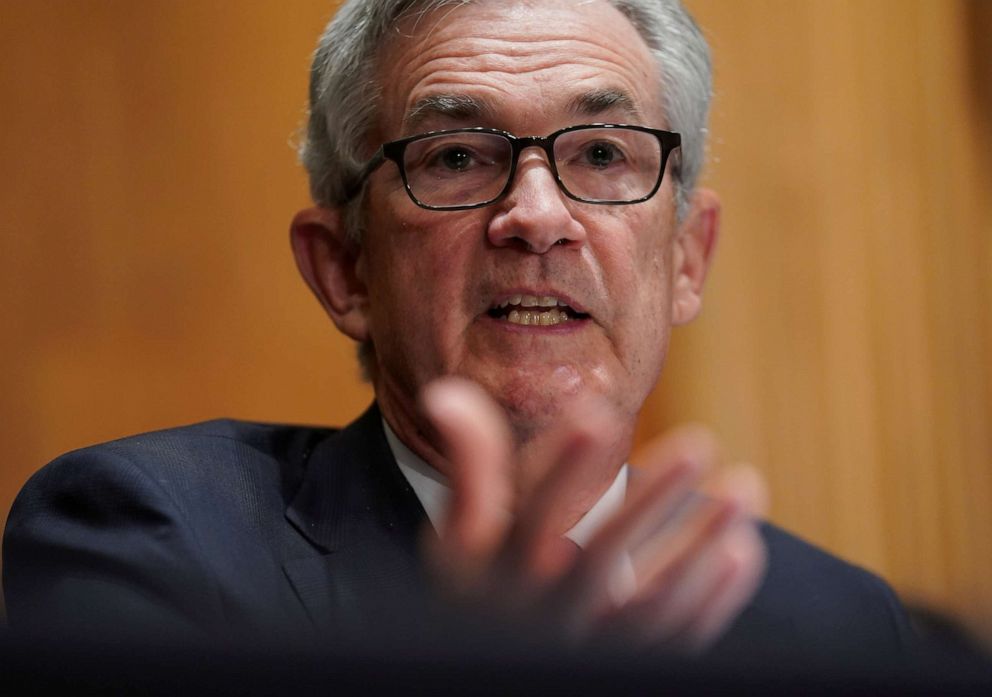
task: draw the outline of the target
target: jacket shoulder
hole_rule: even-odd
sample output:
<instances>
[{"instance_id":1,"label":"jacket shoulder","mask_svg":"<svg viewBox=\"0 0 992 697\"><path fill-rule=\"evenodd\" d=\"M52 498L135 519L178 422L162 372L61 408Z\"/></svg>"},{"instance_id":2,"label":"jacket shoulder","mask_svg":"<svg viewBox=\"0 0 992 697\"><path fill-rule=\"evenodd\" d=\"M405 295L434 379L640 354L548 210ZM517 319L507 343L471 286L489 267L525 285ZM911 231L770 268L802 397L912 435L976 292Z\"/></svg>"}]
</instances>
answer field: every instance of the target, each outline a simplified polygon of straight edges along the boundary
<instances>
[{"instance_id":1,"label":"jacket shoulder","mask_svg":"<svg viewBox=\"0 0 992 697\"><path fill-rule=\"evenodd\" d=\"M779 597L800 596L808 610L835 614L845 607L852 609L852 601L863 601L876 606L881 600L884 606L893 601L898 605L893 592L881 578L866 569L846 561L770 523L764 523L761 528L769 553L768 573L764 585Z\"/></svg>"},{"instance_id":2,"label":"jacket shoulder","mask_svg":"<svg viewBox=\"0 0 992 697\"><path fill-rule=\"evenodd\" d=\"M310 452L316 444L334 433L336 429L218 419L186 426L143 433L71 451L57 458L37 472L24 487L22 495L53 485L57 481L69 478L77 483L110 470L130 472L132 476L149 476L165 489L192 486L198 479L212 480L238 474L237 470L295 470L304 467Z\"/></svg>"},{"instance_id":3,"label":"jacket shoulder","mask_svg":"<svg viewBox=\"0 0 992 697\"><path fill-rule=\"evenodd\" d=\"M130 436L73 451L56 460L104 454L126 457L144 456L137 461L146 461L149 456L159 455L166 459L187 457L202 458L204 452L241 453L285 459L304 454L318 441L334 433L338 429L285 424L254 422L231 419L217 419L189 425L159 430Z\"/></svg>"},{"instance_id":4,"label":"jacket shoulder","mask_svg":"<svg viewBox=\"0 0 992 697\"><path fill-rule=\"evenodd\" d=\"M735 625L727 643L746 655L765 651L813 660L834 659L839 656L848 656L860 660L899 660L914 649L916 642L906 611L889 585L874 573L846 561L772 524L763 523L760 530L768 551L767 573L754 598Z\"/></svg>"},{"instance_id":5,"label":"jacket shoulder","mask_svg":"<svg viewBox=\"0 0 992 697\"><path fill-rule=\"evenodd\" d=\"M220 420L128 437L66 453L39 470L21 490L11 510L4 535L4 585L11 623L91 626L130 613L145 627L173 624L190 625L229 616L255 586L277 588L282 557L309 551L284 519L285 506L303 477L310 451L334 433L331 429ZM253 585L243 581L242 568L254 568L259 579Z\"/></svg>"},{"instance_id":6,"label":"jacket shoulder","mask_svg":"<svg viewBox=\"0 0 992 697\"><path fill-rule=\"evenodd\" d=\"M21 525L41 526L69 520L102 520L106 522L164 518L197 527L203 535L223 522L234 528L262 531L282 518L286 505L301 483L311 450L336 432L332 429L248 422L224 419L136 435L76 450L58 457L33 475L18 494L10 513L4 537L9 544Z\"/></svg>"}]
</instances>

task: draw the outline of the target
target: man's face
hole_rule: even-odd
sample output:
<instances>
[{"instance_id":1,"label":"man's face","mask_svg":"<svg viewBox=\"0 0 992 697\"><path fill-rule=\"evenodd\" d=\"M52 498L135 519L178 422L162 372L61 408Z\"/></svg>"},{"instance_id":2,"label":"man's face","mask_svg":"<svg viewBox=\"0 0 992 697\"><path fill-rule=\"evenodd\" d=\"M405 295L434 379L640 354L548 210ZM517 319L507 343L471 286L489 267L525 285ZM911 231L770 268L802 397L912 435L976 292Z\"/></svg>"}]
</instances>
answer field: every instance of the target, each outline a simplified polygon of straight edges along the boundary
<instances>
[{"instance_id":1,"label":"man's face","mask_svg":"<svg viewBox=\"0 0 992 697\"><path fill-rule=\"evenodd\" d=\"M653 199L634 205L593 205L568 199L557 187L543 151L533 147L522 152L510 193L495 204L468 211L431 211L417 207L406 194L397 166L388 162L369 179L363 241L355 269L368 294L362 310L365 331L375 347L375 387L378 400L392 424L408 420L421 387L439 376L457 374L478 382L504 406L520 439L548 424L574 395L591 392L606 397L631 424L659 374L673 321L687 320L672 302L682 255L675 218L671 170ZM440 11L404 24L380 53L381 115L374 138L382 142L434 130L476 126L498 128L519 136L546 135L560 128L583 123L625 123L667 128L660 102L658 71L637 30L616 10L604 2L492 0ZM536 324L530 308L504 306L534 302L544 306L555 303L570 319L556 324ZM525 312L531 313L532 324L521 324Z\"/></svg>"}]
</instances>

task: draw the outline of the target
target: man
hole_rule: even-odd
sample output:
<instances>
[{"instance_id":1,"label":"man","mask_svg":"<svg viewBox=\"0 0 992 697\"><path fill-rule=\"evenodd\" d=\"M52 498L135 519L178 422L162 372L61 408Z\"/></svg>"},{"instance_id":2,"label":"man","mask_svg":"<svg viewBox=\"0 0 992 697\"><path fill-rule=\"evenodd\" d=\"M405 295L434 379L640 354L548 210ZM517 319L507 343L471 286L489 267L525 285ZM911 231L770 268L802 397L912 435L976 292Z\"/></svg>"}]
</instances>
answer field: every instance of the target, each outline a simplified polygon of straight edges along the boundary
<instances>
[{"instance_id":1,"label":"man","mask_svg":"<svg viewBox=\"0 0 992 697\"><path fill-rule=\"evenodd\" d=\"M702 429L681 430L654 444L637 474L626 466L636 417L659 375L672 326L694 319L718 230L718 197L694 185L701 165L710 80L707 50L694 24L676 1L478 0L470 3L357 0L344 5L321 39L312 71L310 124L303 154L316 206L296 214L290 235L299 270L337 327L356 342L376 395L374 408L341 432L221 421L128 439L66 455L29 482L11 514L5 539L5 589L12 624L185 636L189 632L352 633L431 621L436 596L446 618L461 615L514 627L538 625L549 641L575 645L607 635L640 645L729 651L760 642L815 654L844 647L895 654L907 639L904 615L880 581L753 519L763 506L761 480L750 470L734 469L702 482L719 460L712 440Z\"/></svg>"}]
</instances>

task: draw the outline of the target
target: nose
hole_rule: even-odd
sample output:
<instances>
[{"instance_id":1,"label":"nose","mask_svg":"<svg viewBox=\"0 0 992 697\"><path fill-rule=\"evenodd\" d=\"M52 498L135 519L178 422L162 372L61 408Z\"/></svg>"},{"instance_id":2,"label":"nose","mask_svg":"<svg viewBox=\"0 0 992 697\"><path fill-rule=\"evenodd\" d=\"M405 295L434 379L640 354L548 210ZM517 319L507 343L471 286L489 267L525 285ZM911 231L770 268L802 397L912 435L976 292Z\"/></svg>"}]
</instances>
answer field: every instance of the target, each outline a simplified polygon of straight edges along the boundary
<instances>
[{"instance_id":1,"label":"nose","mask_svg":"<svg viewBox=\"0 0 992 697\"><path fill-rule=\"evenodd\" d=\"M585 228L572 215L565 201L565 196L558 185L546 157L541 152L532 150L521 154L510 190L498 205L498 211L491 220L488 227L488 238L496 247L519 246L532 253L543 254L556 245L574 246L582 244L586 238Z\"/></svg>"}]
</instances>

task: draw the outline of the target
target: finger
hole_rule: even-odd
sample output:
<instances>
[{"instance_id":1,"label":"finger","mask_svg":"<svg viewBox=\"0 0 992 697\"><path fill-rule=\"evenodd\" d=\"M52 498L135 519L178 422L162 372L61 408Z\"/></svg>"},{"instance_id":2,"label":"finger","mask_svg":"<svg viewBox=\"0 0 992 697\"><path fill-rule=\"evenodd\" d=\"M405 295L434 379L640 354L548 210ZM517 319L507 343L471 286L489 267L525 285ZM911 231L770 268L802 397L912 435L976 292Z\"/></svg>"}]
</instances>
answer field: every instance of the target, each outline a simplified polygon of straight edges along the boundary
<instances>
[{"instance_id":1,"label":"finger","mask_svg":"<svg viewBox=\"0 0 992 697\"><path fill-rule=\"evenodd\" d=\"M667 641L683 633L695 618L692 613L701 605L702 599L712 592L727 570L722 556L724 542L737 514L733 504L723 501L705 501L698 505L697 510L676 534L666 536L665 541L653 546L655 554L646 560L642 559L637 571L638 589L634 596L625 606L614 613L614 622L625 629L631 637L643 641Z\"/></svg>"},{"instance_id":2,"label":"finger","mask_svg":"<svg viewBox=\"0 0 992 697\"><path fill-rule=\"evenodd\" d=\"M615 467L608 466L618 432L616 413L602 400L584 400L573 405L562 419L562 425L546 450L547 456L553 463L549 472L519 509L507 554L517 556L529 576L538 581L547 581L560 575L574 558L574 554L564 553L570 546L562 543L561 536L596 502L615 477L621 462L617 462Z\"/></svg>"},{"instance_id":3,"label":"finger","mask_svg":"<svg viewBox=\"0 0 992 697\"><path fill-rule=\"evenodd\" d=\"M711 642L733 618L754 591L764 569L764 545L748 512L757 510L766 503L765 483L753 468L742 466L729 469L718 477L711 489L720 499L698 497L690 514L684 515L676 529L667 531L651 544L638 560L638 576L641 586L634 600L618 614L620 622L627 624L629 633L656 640L682 636L690 648L700 648Z\"/></svg>"},{"instance_id":4,"label":"finger","mask_svg":"<svg viewBox=\"0 0 992 697\"><path fill-rule=\"evenodd\" d=\"M607 566L639 546L684 507L693 487L712 465L716 455L715 441L705 432L692 427L672 433L651 445L639 484L620 513L607 523L587 547L589 558L602 566Z\"/></svg>"},{"instance_id":5,"label":"finger","mask_svg":"<svg viewBox=\"0 0 992 697\"><path fill-rule=\"evenodd\" d=\"M695 428L682 428L653 443L647 452L646 465L638 487L619 514L609 521L590 542L560 595L562 605L571 609L571 620L579 631L586 631L600 620L613 604L609 587L619 568L626 562L629 551L640 544L683 505L691 489L716 456L715 442L705 431Z\"/></svg>"},{"instance_id":6,"label":"finger","mask_svg":"<svg viewBox=\"0 0 992 697\"><path fill-rule=\"evenodd\" d=\"M425 388L421 397L422 406L445 446L444 455L450 466L448 470L452 492L447 513L439 533L442 548L449 557L465 560L489 558L502 542L508 522L507 512L511 495L509 466L510 460L510 433L504 414L491 398L477 385L458 378L445 378L432 383Z\"/></svg>"},{"instance_id":7,"label":"finger","mask_svg":"<svg viewBox=\"0 0 992 697\"><path fill-rule=\"evenodd\" d=\"M703 500L695 503L693 513L680 523L679 528L667 533L649 545L650 552L640 554L636 559L636 572L638 579L638 596L658 596L671 593L699 560L703 557L719 542L720 538L733 524L740 513L739 509L733 502L722 500Z\"/></svg>"},{"instance_id":8,"label":"finger","mask_svg":"<svg viewBox=\"0 0 992 697\"><path fill-rule=\"evenodd\" d=\"M715 468L720 459L718 443L712 432L700 426L686 425L673 430L650 443L643 453L641 475L623 513L632 519L627 526L618 526L614 533L626 537L626 548L633 550L658 532L659 527L677 519L696 498L695 492L704 476Z\"/></svg>"},{"instance_id":9,"label":"finger","mask_svg":"<svg viewBox=\"0 0 992 697\"><path fill-rule=\"evenodd\" d=\"M737 501L745 512L752 517L758 518L764 516L768 509L769 494L765 480L758 470L751 465L742 463L726 468L710 481L703 490L713 498L732 498Z\"/></svg>"},{"instance_id":10,"label":"finger","mask_svg":"<svg viewBox=\"0 0 992 697\"><path fill-rule=\"evenodd\" d=\"M675 578L706 546L715 542L720 535L739 519L751 517L752 512L762 510L767 501L766 487L763 478L752 466L740 465L721 471L708 485L711 496L693 493L690 500L681 509L678 516L668 519L666 527L647 544L634 551L638 576L642 583L663 583Z\"/></svg>"},{"instance_id":11,"label":"finger","mask_svg":"<svg viewBox=\"0 0 992 697\"><path fill-rule=\"evenodd\" d=\"M768 499L767 486L764 479L754 467L742 464L725 470L714 482L713 495L735 501L746 516L729 529L720 542L718 562L723 571L719 582L713 584L713 590L702 598L695 608L688 613L688 625L684 633L687 648L698 652L711 645L736 617L756 591L764 575L767 559L767 550L753 518L767 511Z\"/></svg>"},{"instance_id":12,"label":"finger","mask_svg":"<svg viewBox=\"0 0 992 697\"><path fill-rule=\"evenodd\" d=\"M737 528L725 538L721 557L724 568L713 587L692 614L694 618L686 632L687 649L698 653L711 646L729 627L757 591L765 572L767 561L767 551L764 543L754 526L743 526Z\"/></svg>"}]
</instances>

